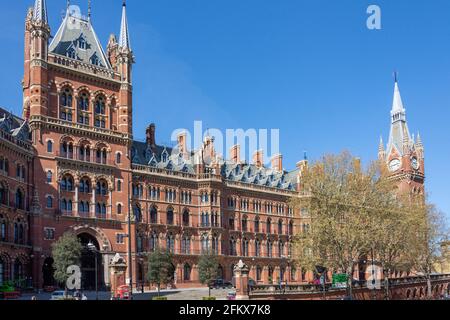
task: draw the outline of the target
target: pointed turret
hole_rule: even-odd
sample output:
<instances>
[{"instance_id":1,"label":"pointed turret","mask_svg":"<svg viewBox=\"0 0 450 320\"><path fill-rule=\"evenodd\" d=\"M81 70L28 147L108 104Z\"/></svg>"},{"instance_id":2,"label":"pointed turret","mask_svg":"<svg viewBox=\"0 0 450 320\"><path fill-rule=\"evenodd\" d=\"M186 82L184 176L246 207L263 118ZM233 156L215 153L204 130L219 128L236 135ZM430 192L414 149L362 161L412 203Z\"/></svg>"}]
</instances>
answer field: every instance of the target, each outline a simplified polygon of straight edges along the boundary
<instances>
[{"instance_id":1,"label":"pointed turret","mask_svg":"<svg viewBox=\"0 0 450 320\"><path fill-rule=\"evenodd\" d=\"M380 135L380 141L379 145L378 156L379 160L384 160L386 156L386 155L383 139Z\"/></svg>"},{"instance_id":2,"label":"pointed turret","mask_svg":"<svg viewBox=\"0 0 450 320\"><path fill-rule=\"evenodd\" d=\"M126 4L125 0L123 2L122 14L121 27L119 41L119 47L122 49L127 49L131 51L130 39L129 34L128 24L127 17L126 8Z\"/></svg>"},{"instance_id":3,"label":"pointed turret","mask_svg":"<svg viewBox=\"0 0 450 320\"><path fill-rule=\"evenodd\" d=\"M406 111L403 104L399 88L397 77L395 79L394 94L392 107L391 114L391 128L387 152L389 154L395 150L401 155L406 154L409 150L411 139L406 119Z\"/></svg>"},{"instance_id":4,"label":"pointed turret","mask_svg":"<svg viewBox=\"0 0 450 320\"><path fill-rule=\"evenodd\" d=\"M33 20L37 22L41 22L44 24L48 24L48 19L47 12L46 1L44 0L35 0L35 2L33 12Z\"/></svg>"}]
</instances>

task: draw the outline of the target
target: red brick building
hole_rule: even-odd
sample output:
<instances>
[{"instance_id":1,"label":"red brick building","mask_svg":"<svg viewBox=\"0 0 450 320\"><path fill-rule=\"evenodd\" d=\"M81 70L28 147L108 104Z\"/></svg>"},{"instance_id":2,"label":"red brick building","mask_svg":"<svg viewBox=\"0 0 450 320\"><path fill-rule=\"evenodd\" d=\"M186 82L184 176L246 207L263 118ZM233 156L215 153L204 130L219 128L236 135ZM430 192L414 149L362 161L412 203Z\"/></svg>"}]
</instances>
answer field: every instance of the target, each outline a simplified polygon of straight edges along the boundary
<instances>
[{"instance_id":1,"label":"red brick building","mask_svg":"<svg viewBox=\"0 0 450 320\"><path fill-rule=\"evenodd\" d=\"M82 17L68 10L56 34L51 39L45 0L37 0L26 16L23 91L23 119L2 110L0 114L0 285L8 280L27 280L24 285L39 288L54 285L51 246L64 232L73 231L84 244L93 243L100 252L98 276L103 286L110 286L109 267L112 258L118 253L131 265L133 285L140 285L147 272L145 255L158 246L173 252L174 283L177 287L198 285L197 262L202 252L212 250L220 259L219 278L231 280L233 267L241 258L251 268L249 276L260 284L282 279L294 284L310 280L311 276L290 264L292 236L304 227L301 210L295 211L288 205L290 198L301 196L299 182L307 161L300 161L295 171L285 172L281 155L274 156L271 167L263 166L263 152L256 152L252 164L240 160L240 146L233 147L230 160L223 159L214 151L214 138L206 137L200 150L187 150L186 134L179 134L177 147L173 148L158 145L155 125L149 125L146 134L146 142L133 141L133 100L132 69L134 58L130 43L125 4L123 10L119 37L111 35L105 52L95 33L91 16ZM423 148L418 140L413 151L411 142L394 138L387 159L401 157L404 165L418 166L423 170ZM84 252L82 261L83 285L85 289L94 286L95 266L92 253ZM424 176L423 171L411 169L404 172L405 183ZM395 124L406 122L401 111L393 115Z\"/></svg>"}]
</instances>

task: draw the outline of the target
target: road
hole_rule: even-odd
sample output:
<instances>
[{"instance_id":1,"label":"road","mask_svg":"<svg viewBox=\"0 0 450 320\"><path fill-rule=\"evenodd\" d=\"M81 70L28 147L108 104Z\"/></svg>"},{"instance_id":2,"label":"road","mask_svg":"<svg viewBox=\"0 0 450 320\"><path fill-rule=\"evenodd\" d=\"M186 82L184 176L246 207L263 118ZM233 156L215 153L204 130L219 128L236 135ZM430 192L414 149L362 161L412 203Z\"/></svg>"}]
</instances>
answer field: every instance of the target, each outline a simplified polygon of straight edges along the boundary
<instances>
[{"instance_id":1,"label":"road","mask_svg":"<svg viewBox=\"0 0 450 320\"><path fill-rule=\"evenodd\" d=\"M198 288L196 289L187 289L165 290L161 291L161 296L167 296L167 300L202 300L202 298L208 296L208 288ZM133 296L134 300L152 300L152 298L157 296L157 291L149 291L144 293L139 292L135 292ZM42 293L38 294L25 294L18 300L31 300L34 295L39 300L50 300L52 294L48 293ZM217 290L213 289L215 290L211 290L211 295L217 298L217 300L226 300L227 293L231 290L222 290L224 289ZM99 300L110 300L111 297L110 292L99 292ZM96 300L96 292L88 291L90 292L82 292L87 296L88 300Z\"/></svg>"}]
</instances>

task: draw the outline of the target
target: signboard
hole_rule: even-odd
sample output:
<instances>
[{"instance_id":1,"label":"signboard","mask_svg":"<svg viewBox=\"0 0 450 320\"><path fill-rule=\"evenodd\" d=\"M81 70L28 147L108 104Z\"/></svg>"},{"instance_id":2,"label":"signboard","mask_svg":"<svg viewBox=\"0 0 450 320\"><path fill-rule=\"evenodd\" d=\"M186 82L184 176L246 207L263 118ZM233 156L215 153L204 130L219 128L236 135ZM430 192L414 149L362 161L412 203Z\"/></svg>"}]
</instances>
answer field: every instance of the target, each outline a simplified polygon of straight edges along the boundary
<instances>
[{"instance_id":1,"label":"signboard","mask_svg":"<svg viewBox=\"0 0 450 320\"><path fill-rule=\"evenodd\" d=\"M348 275L346 274L334 274L332 284L333 284L333 288L339 289L343 289L347 288L348 280Z\"/></svg>"}]
</instances>

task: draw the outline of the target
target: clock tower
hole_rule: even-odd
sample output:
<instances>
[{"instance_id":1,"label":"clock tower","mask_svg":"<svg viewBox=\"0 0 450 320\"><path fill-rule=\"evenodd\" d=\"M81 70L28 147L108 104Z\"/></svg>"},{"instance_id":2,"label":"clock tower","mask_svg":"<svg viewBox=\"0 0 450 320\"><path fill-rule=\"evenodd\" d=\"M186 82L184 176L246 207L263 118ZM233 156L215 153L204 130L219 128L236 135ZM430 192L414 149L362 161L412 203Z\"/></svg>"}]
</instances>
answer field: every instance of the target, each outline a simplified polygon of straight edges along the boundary
<instances>
[{"instance_id":1,"label":"clock tower","mask_svg":"<svg viewBox=\"0 0 450 320\"><path fill-rule=\"evenodd\" d=\"M398 181L399 192L409 192L410 194L425 195L424 185L425 181L424 156L424 149L420 135L419 133L417 137L411 136L406 119L406 110L403 104L397 79L395 79L394 98L391 113L391 126L389 139L386 150L382 138L379 147L379 160L385 163L389 171L392 178Z\"/></svg>"}]
</instances>

